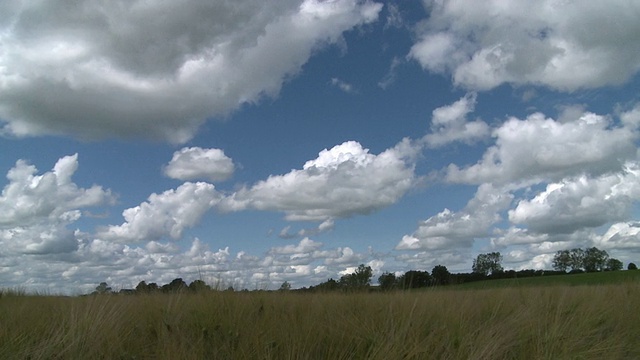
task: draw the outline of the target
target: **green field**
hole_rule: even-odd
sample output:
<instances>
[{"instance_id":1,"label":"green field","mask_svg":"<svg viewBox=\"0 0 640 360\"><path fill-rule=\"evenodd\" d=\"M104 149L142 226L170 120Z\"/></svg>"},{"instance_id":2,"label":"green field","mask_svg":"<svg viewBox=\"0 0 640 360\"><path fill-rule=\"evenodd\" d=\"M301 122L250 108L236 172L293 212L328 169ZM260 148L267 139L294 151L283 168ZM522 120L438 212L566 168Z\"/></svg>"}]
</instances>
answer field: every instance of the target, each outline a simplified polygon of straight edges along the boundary
<instances>
[{"instance_id":1,"label":"green field","mask_svg":"<svg viewBox=\"0 0 640 360\"><path fill-rule=\"evenodd\" d=\"M637 277L620 274L567 275L565 283L545 279L531 278L503 284L498 287L470 288L465 285L409 292L379 293L344 293L304 294L289 292L211 292L196 294L109 295L77 297L27 296L5 292L0 299L0 359L636 359L640 358L640 283ZM613 282L605 285L578 285L578 279L590 284L601 275Z\"/></svg>"},{"instance_id":2,"label":"green field","mask_svg":"<svg viewBox=\"0 0 640 360\"><path fill-rule=\"evenodd\" d=\"M456 286L460 288L475 289L496 288L509 287L532 286L567 285L573 286L578 285L598 285L628 283L640 283L640 270L633 270L631 271L617 271L588 273L531 277L507 279L488 280L458 285Z\"/></svg>"}]
</instances>

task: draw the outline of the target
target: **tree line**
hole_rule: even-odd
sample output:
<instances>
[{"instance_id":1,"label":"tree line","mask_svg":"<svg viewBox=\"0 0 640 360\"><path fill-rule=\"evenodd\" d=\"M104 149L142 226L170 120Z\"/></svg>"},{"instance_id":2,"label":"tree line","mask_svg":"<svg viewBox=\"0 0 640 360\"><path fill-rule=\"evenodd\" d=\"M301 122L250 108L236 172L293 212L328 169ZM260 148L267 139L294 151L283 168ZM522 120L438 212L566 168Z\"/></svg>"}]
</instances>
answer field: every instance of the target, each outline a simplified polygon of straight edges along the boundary
<instances>
[{"instance_id":1,"label":"tree line","mask_svg":"<svg viewBox=\"0 0 640 360\"><path fill-rule=\"evenodd\" d=\"M213 289L202 280L194 280L189 285L181 278L176 278L169 283L161 286L154 282L148 284L144 281L142 281L133 289L121 289L118 293L127 294L138 294L161 293L197 292L212 290ZM112 288L105 282L101 282L92 294L102 294L113 293Z\"/></svg>"},{"instance_id":2,"label":"tree line","mask_svg":"<svg viewBox=\"0 0 640 360\"><path fill-rule=\"evenodd\" d=\"M561 250L556 253L553 260L553 269L566 272L568 270L573 273L578 272L616 271L623 269L623 263L619 260L614 258L610 258L608 254L605 250L601 250L595 247L585 249L577 248L569 250ZM630 263L628 267L635 267L635 264Z\"/></svg>"},{"instance_id":3,"label":"tree line","mask_svg":"<svg viewBox=\"0 0 640 360\"><path fill-rule=\"evenodd\" d=\"M553 270L504 270L502 264L503 256L498 252L480 254L473 260L472 273L450 273L445 265L437 265L430 271L411 270L399 275L395 273L385 272L377 278L379 287L370 287L374 271L371 267L360 264L353 273L343 275L337 280L331 278L326 281L316 285L293 290L287 281L283 282L278 291L314 292L380 290L384 291L395 290L404 290L437 286L441 286L493 279L534 277L539 276L559 275L585 272L614 271L622 270L623 266L622 261L610 257L606 251L593 247L585 249L578 248L557 251L552 262ZM161 293L194 292L209 291L213 289L202 280L195 280L188 285L180 278L176 278L169 283L161 286L153 282L148 284L143 280L133 289L122 289L119 293L132 294ZM93 294L111 293L112 289L104 282L97 286ZM634 263L629 263L628 270L638 269ZM229 286L226 291L234 291L233 287Z\"/></svg>"}]
</instances>

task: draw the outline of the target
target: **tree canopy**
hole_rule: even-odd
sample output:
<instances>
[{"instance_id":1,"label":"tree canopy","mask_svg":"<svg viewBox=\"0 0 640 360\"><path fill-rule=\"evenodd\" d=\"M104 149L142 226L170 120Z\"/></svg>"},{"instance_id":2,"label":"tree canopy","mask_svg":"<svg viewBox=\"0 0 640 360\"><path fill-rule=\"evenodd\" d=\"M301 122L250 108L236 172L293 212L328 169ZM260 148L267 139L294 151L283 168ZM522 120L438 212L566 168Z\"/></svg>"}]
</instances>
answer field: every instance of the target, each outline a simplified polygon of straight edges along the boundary
<instances>
[{"instance_id":1,"label":"tree canopy","mask_svg":"<svg viewBox=\"0 0 640 360\"><path fill-rule=\"evenodd\" d=\"M482 274L485 276L498 272L502 272L504 270L501 264L503 258L500 252L490 252L492 253L479 254L473 262L472 269L474 273Z\"/></svg>"},{"instance_id":2,"label":"tree canopy","mask_svg":"<svg viewBox=\"0 0 640 360\"><path fill-rule=\"evenodd\" d=\"M449 284L451 275L446 266L440 265L436 265L432 270L432 275L434 282L435 285L445 285Z\"/></svg>"},{"instance_id":3,"label":"tree canopy","mask_svg":"<svg viewBox=\"0 0 640 360\"><path fill-rule=\"evenodd\" d=\"M595 272L606 270L622 270L622 263L618 259L610 258L608 254L605 250L601 250L595 247L585 249L577 248L569 250L563 250L557 251L553 259L553 266L555 270L562 271L570 270L574 272L578 271Z\"/></svg>"},{"instance_id":4,"label":"tree canopy","mask_svg":"<svg viewBox=\"0 0 640 360\"><path fill-rule=\"evenodd\" d=\"M339 281L340 286L349 289L359 289L367 287L370 285L370 282L373 275L373 271L371 267L360 264L356 270L353 273L342 276Z\"/></svg>"}]
</instances>

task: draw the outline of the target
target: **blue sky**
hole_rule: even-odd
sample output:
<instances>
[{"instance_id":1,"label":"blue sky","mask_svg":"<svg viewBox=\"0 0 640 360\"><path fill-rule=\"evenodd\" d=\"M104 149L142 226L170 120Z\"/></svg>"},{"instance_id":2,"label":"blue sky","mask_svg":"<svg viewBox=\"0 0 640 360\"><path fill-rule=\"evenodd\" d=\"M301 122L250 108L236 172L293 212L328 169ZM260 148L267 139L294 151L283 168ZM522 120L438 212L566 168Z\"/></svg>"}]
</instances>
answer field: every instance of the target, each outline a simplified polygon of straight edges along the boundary
<instances>
[{"instance_id":1,"label":"blue sky","mask_svg":"<svg viewBox=\"0 0 640 360\"><path fill-rule=\"evenodd\" d=\"M453 271L470 271L473 258L482 252L501 251L506 269L549 269L556 250L595 246L626 262L639 261L640 245L638 140L640 121L640 27L636 18L640 5L626 1L602 3L545 1L519 2L419 1L385 2L345 0L223 3L193 0L173 2L139 1L103 6L89 0L72 7L57 1L43 3L3 2L0 11L0 69L0 171L7 175L0 184L0 286L70 293L90 292L102 280L117 288L133 287L140 281L167 283L177 277L226 283L240 288L277 288L284 280L299 288L349 273L362 262L373 267L376 277L384 271L430 270L441 263Z\"/></svg>"}]
</instances>

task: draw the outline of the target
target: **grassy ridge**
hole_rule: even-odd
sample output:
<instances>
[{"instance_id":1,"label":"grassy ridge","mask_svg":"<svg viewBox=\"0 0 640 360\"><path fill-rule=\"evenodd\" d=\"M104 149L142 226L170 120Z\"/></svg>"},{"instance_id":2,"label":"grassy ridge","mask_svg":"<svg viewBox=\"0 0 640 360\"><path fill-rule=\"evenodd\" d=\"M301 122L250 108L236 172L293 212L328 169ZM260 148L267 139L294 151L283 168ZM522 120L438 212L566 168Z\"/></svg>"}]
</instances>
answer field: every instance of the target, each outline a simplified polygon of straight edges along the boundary
<instances>
[{"instance_id":1,"label":"grassy ridge","mask_svg":"<svg viewBox=\"0 0 640 360\"><path fill-rule=\"evenodd\" d=\"M611 285L530 287L467 290L448 288L417 292L350 294L240 293L213 292L205 294L190 294L134 296L111 295L70 298L46 296L1 296L0 301L0 359L385 359L505 359L617 359L640 358L637 340L640 336L640 283L634 281Z\"/></svg>"}]
</instances>

